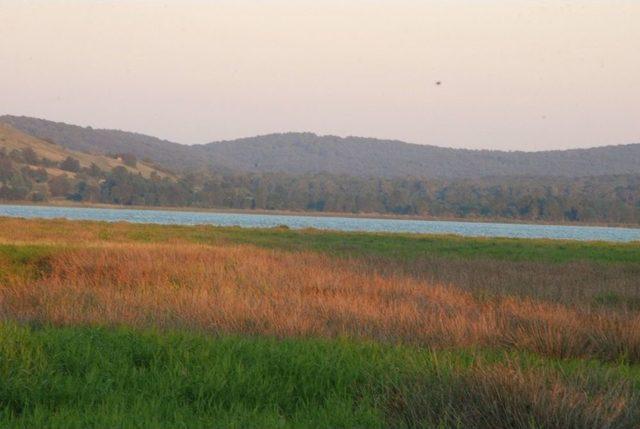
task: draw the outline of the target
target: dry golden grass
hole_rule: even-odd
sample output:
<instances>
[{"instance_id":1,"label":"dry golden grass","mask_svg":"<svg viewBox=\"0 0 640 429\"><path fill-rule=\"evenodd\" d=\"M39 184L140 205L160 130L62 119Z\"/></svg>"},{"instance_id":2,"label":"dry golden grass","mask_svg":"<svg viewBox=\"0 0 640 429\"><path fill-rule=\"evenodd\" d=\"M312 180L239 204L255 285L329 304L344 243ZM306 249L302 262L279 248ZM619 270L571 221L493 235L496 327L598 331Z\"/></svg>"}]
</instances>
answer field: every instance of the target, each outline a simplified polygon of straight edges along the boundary
<instances>
[{"instance_id":1,"label":"dry golden grass","mask_svg":"<svg viewBox=\"0 0 640 429\"><path fill-rule=\"evenodd\" d=\"M214 332L295 336L346 336L441 347L503 347L527 350L553 357L591 357L607 360L625 358L633 362L640 362L640 313L626 309L577 308L520 297L498 296L488 298L449 284L438 284L412 276L375 270L358 259L339 259L307 252L292 253L246 246L207 246L192 244L161 244L101 243L62 249L52 254L40 268L41 276L35 279L17 275L6 278L0 289L0 318L30 322L49 322L62 325L85 324L124 324L134 326L182 327Z\"/></svg>"},{"instance_id":2,"label":"dry golden grass","mask_svg":"<svg viewBox=\"0 0 640 429\"><path fill-rule=\"evenodd\" d=\"M608 263L585 259L572 259L573 249L565 243L564 256L570 256L567 262L557 263L541 260L510 260L479 251L472 257L462 257L454 252L424 252L417 248L407 257L394 256L392 250L378 254L368 251L353 251L350 256L358 256L360 264L383 275L411 277L421 282L452 285L469 292L479 299L491 299L497 296L521 297L557 303L583 310L587 307L601 308L609 306L621 311L640 311L640 257L629 264L629 258L618 264L608 248L594 245L591 249L600 256L607 255ZM308 242L320 234L296 236L280 240L278 231L243 231L202 226L185 227L80 221L0 218L0 243L29 244L48 244L58 246L83 246L89 243L153 243L176 244L201 243L220 245L239 243L254 243L296 252L314 247ZM524 240L519 243L525 247L532 246L529 241ZM548 254L558 250L552 247L548 249ZM468 245L472 247L478 244L469 240ZM375 247L374 239L369 247ZM498 249L502 243L496 243Z\"/></svg>"}]
</instances>

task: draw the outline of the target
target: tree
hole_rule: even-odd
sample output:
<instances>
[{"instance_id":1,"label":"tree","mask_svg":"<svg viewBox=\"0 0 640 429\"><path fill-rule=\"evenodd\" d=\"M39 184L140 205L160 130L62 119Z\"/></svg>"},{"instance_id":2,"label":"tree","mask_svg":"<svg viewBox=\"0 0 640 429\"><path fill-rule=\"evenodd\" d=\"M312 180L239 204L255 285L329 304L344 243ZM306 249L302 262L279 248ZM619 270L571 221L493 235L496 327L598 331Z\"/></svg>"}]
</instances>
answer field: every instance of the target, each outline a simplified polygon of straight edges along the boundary
<instances>
[{"instance_id":1,"label":"tree","mask_svg":"<svg viewBox=\"0 0 640 429\"><path fill-rule=\"evenodd\" d=\"M67 196L71 189L71 183L66 175L61 175L53 178L49 181L49 190L52 196L56 197Z\"/></svg>"},{"instance_id":2,"label":"tree","mask_svg":"<svg viewBox=\"0 0 640 429\"><path fill-rule=\"evenodd\" d=\"M90 167L87 169L87 174L92 177L97 178L102 177L106 174L94 163L91 163Z\"/></svg>"},{"instance_id":3,"label":"tree","mask_svg":"<svg viewBox=\"0 0 640 429\"><path fill-rule=\"evenodd\" d=\"M3 182L9 179L14 173L14 168L13 161L8 157L0 157L0 182Z\"/></svg>"},{"instance_id":4,"label":"tree","mask_svg":"<svg viewBox=\"0 0 640 429\"><path fill-rule=\"evenodd\" d=\"M42 183L46 182L48 178L48 174L46 170L42 167L38 168L30 168L25 166L22 170L26 173L25 175L33 180L37 183Z\"/></svg>"},{"instance_id":5,"label":"tree","mask_svg":"<svg viewBox=\"0 0 640 429\"><path fill-rule=\"evenodd\" d=\"M100 197L100 191L99 187L93 184L87 182L83 180L79 180L76 184L74 192L68 195L67 198L71 200L78 201L98 201Z\"/></svg>"},{"instance_id":6,"label":"tree","mask_svg":"<svg viewBox=\"0 0 640 429\"><path fill-rule=\"evenodd\" d=\"M71 172L76 172L80 171L80 162L76 159L70 156L68 156L65 160L60 163L60 169Z\"/></svg>"},{"instance_id":7,"label":"tree","mask_svg":"<svg viewBox=\"0 0 640 429\"><path fill-rule=\"evenodd\" d=\"M124 164L130 167L135 168L137 165L137 159L135 155L131 153L124 153L120 155L120 156Z\"/></svg>"},{"instance_id":8,"label":"tree","mask_svg":"<svg viewBox=\"0 0 640 429\"><path fill-rule=\"evenodd\" d=\"M5 183L5 185L0 188L0 199L15 200L24 200L31 190L33 184L19 172L15 172Z\"/></svg>"},{"instance_id":9,"label":"tree","mask_svg":"<svg viewBox=\"0 0 640 429\"><path fill-rule=\"evenodd\" d=\"M31 147L27 147L27 148L22 149L22 156L24 160L25 163L32 165L38 165L40 160L36 153Z\"/></svg>"}]
</instances>

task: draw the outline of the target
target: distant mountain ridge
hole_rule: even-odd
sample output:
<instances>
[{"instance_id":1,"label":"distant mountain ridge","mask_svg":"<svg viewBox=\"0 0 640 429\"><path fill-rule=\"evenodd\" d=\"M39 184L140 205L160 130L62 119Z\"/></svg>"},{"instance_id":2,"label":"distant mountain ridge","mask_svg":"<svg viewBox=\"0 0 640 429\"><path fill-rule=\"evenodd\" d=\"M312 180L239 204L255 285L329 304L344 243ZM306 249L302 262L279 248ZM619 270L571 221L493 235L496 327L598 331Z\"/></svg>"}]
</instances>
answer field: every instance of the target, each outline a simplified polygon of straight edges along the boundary
<instances>
[{"instance_id":1,"label":"distant mountain ridge","mask_svg":"<svg viewBox=\"0 0 640 429\"><path fill-rule=\"evenodd\" d=\"M149 136L117 130L94 129L40 119L0 115L0 120L36 137L50 141L73 150L95 153L131 152L141 159L148 159L166 168L183 172L205 169L245 172L283 172L292 174L325 173L363 177L404 177L408 176L451 179L505 176L553 176L576 177L640 173L640 144L633 144L582 149L530 152L513 152L482 150L456 149L406 143L400 141L355 137L318 136L312 133L282 133L190 146L183 145Z\"/></svg>"},{"instance_id":2,"label":"distant mountain ridge","mask_svg":"<svg viewBox=\"0 0 640 429\"><path fill-rule=\"evenodd\" d=\"M513 152L481 150L456 149L406 143L401 141L354 137L318 136L311 133L284 133L210 143L202 146L216 161L233 170L266 172L283 171L296 174L325 172L358 176L393 177L412 176L447 179L503 176L555 176L578 177L614 174L640 174L640 144L609 146L596 148L535 152Z\"/></svg>"}]
</instances>

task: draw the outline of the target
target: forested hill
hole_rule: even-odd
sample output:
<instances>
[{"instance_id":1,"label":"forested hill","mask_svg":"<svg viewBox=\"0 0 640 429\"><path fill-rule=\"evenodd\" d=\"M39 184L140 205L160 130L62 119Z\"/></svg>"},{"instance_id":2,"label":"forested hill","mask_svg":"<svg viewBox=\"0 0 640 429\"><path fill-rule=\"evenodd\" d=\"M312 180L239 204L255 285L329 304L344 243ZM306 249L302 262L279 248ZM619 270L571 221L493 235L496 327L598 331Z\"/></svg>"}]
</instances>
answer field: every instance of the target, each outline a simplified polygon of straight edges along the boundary
<instances>
[{"instance_id":1,"label":"forested hill","mask_svg":"<svg viewBox=\"0 0 640 429\"><path fill-rule=\"evenodd\" d=\"M455 149L368 138L352 137L319 136L311 133L292 133L276 134L191 146L186 146L144 135L116 130L99 130L26 117L2 116L0 120L36 137L48 140L71 149L97 153L112 153L129 152L141 159L147 159L167 168L181 172L200 170L251 172L257 173L282 172L295 174L324 173L366 177L401 177L446 178L450 179L507 176L553 176L576 177L640 173L640 144L634 144L574 150L534 152L514 152Z\"/></svg>"},{"instance_id":2,"label":"forested hill","mask_svg":"<svg viewBox=\"0 0 640 429\"><path fill-rule=\"evenodd\" d=\"M211 162L237 171L307 173L321 173L340 174L365 177L394 177L413 176L429 178L447 178L451 179L505 176L553 176L576 177L616 174L640 174L640 144L635 144L573 150L534 152L514 152L455 149L405 143L398 141L353 137L320 136L310 133L287 133L261 136L207 144L202 146L209 155Z\"/></svg>"}]
</instances>

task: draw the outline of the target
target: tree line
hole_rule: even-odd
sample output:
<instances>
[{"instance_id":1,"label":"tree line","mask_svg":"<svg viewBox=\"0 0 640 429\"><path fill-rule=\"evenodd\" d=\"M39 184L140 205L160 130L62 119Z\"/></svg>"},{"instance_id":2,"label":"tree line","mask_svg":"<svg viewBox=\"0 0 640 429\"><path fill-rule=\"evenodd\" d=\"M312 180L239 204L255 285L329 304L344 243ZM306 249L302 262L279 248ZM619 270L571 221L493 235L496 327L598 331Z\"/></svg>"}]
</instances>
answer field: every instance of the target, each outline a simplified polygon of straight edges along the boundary
<instances>
[{"instance_id":1,"label":"tree line","mask_svg":"<svg viewBox=\"0 0 640 429\"><path fill-rule=\"evenodd\" d=\"M468 180L438 180L410 177L400 179L386 178L362 178L331 174L227 173L210 172L185 175L176 180L153 173L148 178L119 166L110 171L103 171L94 164L89 167L80 167L78 160L68 159L56 164L55 168L69 172L56 175L47 173L48 161L32 158L33 153L8 153L0 150L0 199L43 201L60 198L81 202L158 206L364 213L379 213L439 217L505 219L532 221L557 221L626 223L635 224L640 221L640 175L619 175L576 178L548 177L502 177Z\"/></svg>"}]
</instances>

